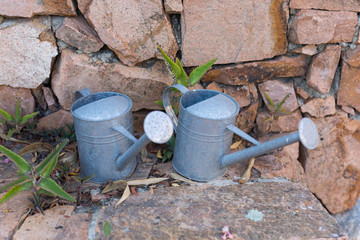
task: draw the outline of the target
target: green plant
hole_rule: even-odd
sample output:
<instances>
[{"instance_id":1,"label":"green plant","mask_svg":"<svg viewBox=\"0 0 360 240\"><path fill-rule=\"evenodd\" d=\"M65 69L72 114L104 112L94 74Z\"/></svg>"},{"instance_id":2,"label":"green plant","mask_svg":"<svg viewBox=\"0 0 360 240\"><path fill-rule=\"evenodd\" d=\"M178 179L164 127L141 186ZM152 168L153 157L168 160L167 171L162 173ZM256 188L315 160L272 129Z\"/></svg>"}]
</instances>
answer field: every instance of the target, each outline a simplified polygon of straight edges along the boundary
<instances>
[{"instance_id":1,"label":"green plant","mask_svg":"<svg viewBox=\"0 0 360 240\"><path fill-rule=\"evenodd\" d=\"M10 183L0 189L2 191L9 189L7 193L0 199L0 204L8 200L13 197L20 192L25 191L32 191L35 201L38 202L38 194L44 194L55 197L56 196L60 197L69 201L75 202L75 199L63 190L55 181L50 178L50 175L53 171L57 163L58 158L61 151L65 146L68 142L68 139L57 146L44 160L40 162L37 166L33 167L22 158L22 157L1 145L0 146L0 151L4 153L7 157L13 161L18 168L18 174L19 178L13 182Z\"/></svg>"},{"instance_id":2,"label":"green plant","mask_svg":"<svg viewBox=\"0 0 360 240\"><path fill-rule=\"evenodd\" d=\"M15 114L15 116L13 116L4 110L0 108L0 115L5 119L0 119L0 125L6 124L8 132L5 138L5 140L9 140L11 137L15 132L19 133L21 129L22 129L29 119L33 118L33 117L39 113L40 112L36 112L23 116L21 116L21 110L20 101L21 100L17 99L16 109Z\"/></svg>"},{"instance_id":3,"label":"green plant","mask_svg":"<svg viewBox=\"0 0 360 240\"><path fill-rule=\"evenodd\" d=\"M278 116L281 114L292 114L289 112L287 112L285 107L281 108L284 103L286 100L290 95L291 94L287 94L276 107L273 101L268 95L265 91L264 94L268 102L268 109L270 116L267 117L263 120L266 121L271 119L272 120L278 120Z\"/></svg>"},{"instance_id":4,"label":"green plant","mask_svg":"<svg viewBox=\"0 0 360 240\"><path fill-rule=\"evenodd\" d=\"M161 48L162 47L158 46L159 49L164 58L165 65L166 64L167 64L170 74L173 78L174 79L174 83L178 83L184 85L185 87L189 86L187 85L194 86L208 70L215 62L217 58L213 59L206 63L196 68L191 72L189 76L188 77L179 59L177 57L175 61L175 62L168 56L165 53Z\"/></svg>"},{"instance_id":5,"label":"green plant","mask_svg":"<svg viewBox=\"0 0 360 240\"><path fill-rule=\"evenodd\" d=\"M103 226L103 231L105 236L108 237L110 236L112 228L111 224L107 221L106 220Z\"/></svg>"},{"instance_id":6,"label":"green plant","mask_svg":"<svg viewBox=\"0 0 360 240\"><path fill-rule=\"evenodd\" d=\"M168 70L174 81L173 83L181 84L186 87L190 85L190 86L194 86L208 70L215 62L217 58L213 59L206 63L196 68L191 72L189 76L186 73L179 59L176 58L175 62L168 56L165 53L159 45L158 47L164 58L164 61L167 66ZM173 136L165 145L164 151L162 155L162 162L166 162L172 158L175 144L175 137ZM163 108L163 101L159 100L154 102ZM172 105L175 114L178 115L178 109L176 106ZM175 99L175 102L179 100Z\"/></svg>"},{"instance_id":7,"label":"green plant","mask_svg":"<svg viewBox=\"0 0 360 240\"><path fill-rule=\"evenodd\" d=\"M55 131L61 135L62 136L58 139L57 140L58 142L62 141L66 139L69 139L70 142L76 141L76 137L75 132L74 125L65 124L65 125L67 129L66 131L64 127L61 127Z\"/></svg>"}]
</instances>

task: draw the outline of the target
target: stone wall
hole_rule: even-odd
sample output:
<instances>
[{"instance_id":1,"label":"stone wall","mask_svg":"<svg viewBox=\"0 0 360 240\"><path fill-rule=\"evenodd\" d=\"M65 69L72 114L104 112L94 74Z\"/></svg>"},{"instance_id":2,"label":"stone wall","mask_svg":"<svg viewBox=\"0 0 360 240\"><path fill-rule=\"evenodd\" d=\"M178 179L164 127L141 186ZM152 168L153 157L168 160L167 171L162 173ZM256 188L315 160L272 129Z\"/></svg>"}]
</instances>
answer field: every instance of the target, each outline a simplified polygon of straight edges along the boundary
<instances>
[{"instance_id":1,"label":"stone wall","mask_svg":"<svg viewBox=\"0 0 360 240\"><path fill-rule=\"evenodd\" d=\"M216 64L195 87L217 90L228 94L237 100L241 108L237 123L239 127L253 136L264 140L297 130L297 125L302 117L310 117L317 124L320 134L320 144L316 150L308 151L294 144L274 153L257 158L253 172L261 177L285 177L305 185L318 197L331 213L341 212L354 206L360 192L360 69L359 22L360 2L356 0L265 0L259 1L245 0L213 1L173 0L76 0L0 0L0 108L13 113L16 99L20 98L24 113L41 110L37 128L49 129L73 120L69 111L74 99L74 91L86 87L94 92L105 91L121 92L129 96L133 101L134 118L142 120L145 111L159 108L153 101L160 100L165 87L171 85L172 81L157 49L159 44L171 58L178 56L187 71L217 56ZM286 113L273 115L265 93L277 104L288 95L284 105Z\"/></svg>"}]
</instances>

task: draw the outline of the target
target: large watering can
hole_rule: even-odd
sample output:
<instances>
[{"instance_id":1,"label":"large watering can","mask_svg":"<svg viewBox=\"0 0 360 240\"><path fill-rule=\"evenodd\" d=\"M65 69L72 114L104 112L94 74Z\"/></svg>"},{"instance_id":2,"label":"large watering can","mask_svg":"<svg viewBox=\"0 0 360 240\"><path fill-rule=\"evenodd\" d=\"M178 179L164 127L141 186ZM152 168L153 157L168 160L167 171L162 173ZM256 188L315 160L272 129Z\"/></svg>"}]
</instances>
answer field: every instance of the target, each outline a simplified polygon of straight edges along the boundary
<instances>
[{"instance_id":1,"label":"large watering can","mask_svg":"<svg viewBox=\"0 0 360 240\"><path fill-rule=\"evenodd\" d=\"M310 119L305 118L300 121L298 132L275 139L264 143L260 143L256 140L239 129L234 125L239 111L239 105L233 98L223 93L206 89L190 91L180 83L166 88L163 97L164 108L171 119L176 133L175 147L172 163L175 170L185 177L198 181L208 181L216 179L222 176L226 172L226 167L238 162L259 156L265 153L293 143L299 141L308 149L314 149L318 144L318 132L314 123ZM255 146L233 153L229 154L232 141L233 133L254 144ZM173 88L180 90L183 94L180 99L180 104L179 119L177 119L170 103L170 95Z\"/></svg>"},{"instance_id":2,"label":"large watering can","mask_svg":"<svg viewBox=\"0 0 360 240\"><path fill-rule=\"evenodd\" d=\"M132 102L130 98L124 94L112 92L102 92L93 94L87 89L83 89L75 93L76 100L71 109L74 119L74 124L81 167L81 174L84 176L96 175L90 181L101 183L110 180L114 180L123 179L131 174L134 170L136 166L136 154L151 141L157 143L165 143L171 138L173 131L173 127L170 119L165 113L158 111L154 111L148 114L144 121L144 128L145 134L138 139L133 136L132 110Z\"/></svg>"}]
</instances>

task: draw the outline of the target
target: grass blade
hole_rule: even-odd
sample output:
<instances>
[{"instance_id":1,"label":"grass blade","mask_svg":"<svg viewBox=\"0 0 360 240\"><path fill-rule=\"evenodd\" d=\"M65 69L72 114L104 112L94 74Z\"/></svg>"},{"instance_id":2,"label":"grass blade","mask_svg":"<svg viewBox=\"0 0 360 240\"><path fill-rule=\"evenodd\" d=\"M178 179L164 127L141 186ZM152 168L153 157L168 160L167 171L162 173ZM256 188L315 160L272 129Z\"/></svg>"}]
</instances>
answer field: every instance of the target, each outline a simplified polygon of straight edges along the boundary
<instances>
[{"instance_id":1,"label":"grass blade","mask_svg":"<svg viewBox=\"0 0 360 240\"><path fill-rule=\"evenodd\" d=\"M58 161L59 154L58 152L54 158L52 158L52 159L49 163L43 170L40 174L41 177L44 178L48 178L54 169Z\"/></svg>"},{"instance_id":2,"label":"grass blade","mask_svg":"<svg viewBox=\"0 0 360 240\"><path fill-rule=\"evenodd\" d=\"M196 84L206 72L215 62L218 59L216 58L194 69L191 73L189 77L189 81L191 87L192 86Z\"/></svg>"},{"instance_id":3,"label":"grass blade","mask_svg":"<svg viewBox=\"0 0 360 240\"><path fill-rule=\"evenodd\" d=\"M43 179L39 184L40 188L52 194L60 197L69 201L76 202L76 200L62 189L56 182L49 178L45 178L47 179Z\"/></svg>"},{"instance_id":4,"label":"grass blade","mask_svg":"<svg viewBox=\"0 0 360 240\"><path fill-rule=\"evenodd\" d=\"M277 106L276 111L279 111L281 107L285 101L290 95L291 94L287 94Z\"/></svg>"},{"instance_id":5,"label":"grass blade","mask_svg":"<svg viewBox=\"0 0 360 240\"><path fill-rule=\"evenodd\" d=\"M21 185L18 185L14 187L7 192L0 200L0 204L1 204L6 201L13 197L20 192L24 191L29 190L29 188L25 186Z\"/></svg>"},{"instance_id":6,"label":"grass blade","mask_svg":"<svg viewBox=\"0 0 360 240\"><path fill-rule=\"evenodd\" d=\"M69 140L67 139L60 144L56 146L55 150L48 155L47 158L37 165L35 168L38 174L44 174L42 173L46 166L50 164L51 160L63 149L68 142Z\"/></svg>"},{"instance_id":7,"label":"grass blade","mask_svg":"<svg viewBox=\"0 0 360 240\"><path fill-rule=\"evenodd\" d=\"M180 70L180 74L178 79L176 80L180 80L176 83L179 83L186 87L188 86L187 76L185 72L179 59L177 57L176 59L176 64L179 66Z\"/></svg>"},{"instance_id":8,"label":"grass blade","mask_svg":"<svg viewBox=\"0 0 360 240\"><path fill-rule=\"evenodd\" d=\"M2 109L0 109L0 114L4 117L6 121L10 122L14 120L14 118L8 113Z\"/></svg>"},{"instance_id":9,"label":"grass blade","mask_svg":"<svg viewBox=\"0 0 360 240\"><path fill-rule=\"evenodd\" d=\"M161 48L159 45L158 47L161 53L166 61L167 62L168 62L172 70L175 75L176 79L177 77L178 79L181 74L181 71L179 67L174 61L169 58Z\"/></svg>"},{"instance_id":10,"label":"grass blade","mask_svg":"<svg viewBox=\"0 0 360 240\"><path fill-rule=\"evenodd\" d=\"M11 128L8 132L5 139L6 141L10 140L12 136L15 132L19 132L17 129L13 128Z\"/></svg>"},{"instance_id":11,"label":"grass blade","mask_svg":"<svg viewBox=\"0 0 360 240\"><path fill-rule=\"evenodd\" d=\"M274 108L275 108L275 106L272 99L270 98L266 92L264 92L264 94L266 98L267 99L270 106Z\"/></svg>"},{"instance_id":12,"label":"grass blade","mask_svg":"<svg viewBox=\"0 0 360 240\"><path fill-rule=\"evenodd\" d=\"M3 191L9 188L13 187L17 185L27 183L25 182L31 181L30 177L26 175L22 177L21 177L18 179L0 188L0 191Z\"/></svg>"},{"instance_id":13,"label":"grass blade","mask_svg":"<svg viewBox=\"0 0 360 240\"><path fill-rule=\"evenodd\" d=\"M31 168L31 167L29 163L28 163L21 157L15 153L1 145L0 146L0 151L2 152L14 162L19 169L21 173L25 173L32 169Z\"/></svg>"},{"instance_id":14,"label":"grass blade","mask_svg":"<svg viewBox=\"0 0 360 240\"><path fill-rule=\"evenodd\" d=\"M24 124L31 118L38 114L40 112L36 112L29 114L22 117L19 122L20 126L22 124Z\"/></svg>"}]
</instances>

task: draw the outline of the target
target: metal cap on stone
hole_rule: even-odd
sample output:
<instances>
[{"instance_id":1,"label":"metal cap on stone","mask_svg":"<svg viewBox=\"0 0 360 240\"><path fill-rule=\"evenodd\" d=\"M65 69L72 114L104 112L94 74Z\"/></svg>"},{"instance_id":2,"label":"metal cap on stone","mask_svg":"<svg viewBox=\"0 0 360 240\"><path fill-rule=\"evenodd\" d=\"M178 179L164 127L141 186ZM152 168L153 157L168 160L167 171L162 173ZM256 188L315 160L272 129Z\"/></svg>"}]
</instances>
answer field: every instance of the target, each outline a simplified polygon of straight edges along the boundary
<instances>
[{"instance_id":1,"label":"metal cap on stone","mask_svg":"<svg viewBox=\"0 0 360 240\"><path fill-rule=\"evenodd\" d=\"M144 130L146 135L152 142L160 144L166 143L171 137L173 133L173 126L171 121L169 117L163 112L157 111L153 111L147 115L144 121Z\"/></svg>"},{"instance_id":2,"label":"metal cap on stone","mask_svg":"<svg viewBox=\"0 0 360 240\"><path fill-rule=\"evenodd\" d=\"M308 118L304 118L300 121L298 130L299 134L299 137L302 144L308 149L312 150L316 148L318 144L319 138L318 131L316 126L313 121Z\"/></svg>"}]
</instances>

